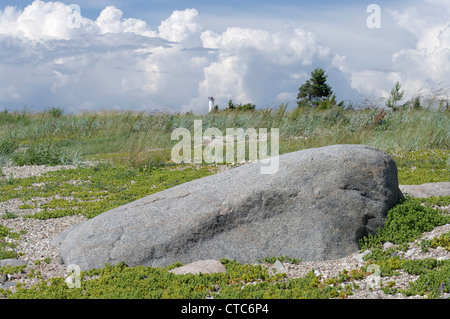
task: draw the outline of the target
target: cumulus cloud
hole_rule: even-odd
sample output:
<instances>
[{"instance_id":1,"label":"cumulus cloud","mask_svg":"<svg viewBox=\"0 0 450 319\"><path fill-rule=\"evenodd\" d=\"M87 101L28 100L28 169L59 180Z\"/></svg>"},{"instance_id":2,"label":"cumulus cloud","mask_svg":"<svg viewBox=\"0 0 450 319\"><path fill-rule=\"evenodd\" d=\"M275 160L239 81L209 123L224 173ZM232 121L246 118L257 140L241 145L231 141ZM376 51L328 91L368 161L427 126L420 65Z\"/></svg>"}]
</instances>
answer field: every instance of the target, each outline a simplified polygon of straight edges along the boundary
<instances>
[{"instance_id":1,"label":"cumulus cloud","mask_svg":"<svg viewBox=\"0 0 450 319\"><path fill-rule=\"evenodd\" d=\"M131 18L123 19L123 15L122 11L118 9L113 6L109 6L102 10L99 16L95 22L95 26L97 26L100 34L115 33L115 34L126 33L133 33L149 37L153 37L158 36L156 32L149 29L145 21L138 19Z\"/></svg>"},{"instance_id":2,"label":"cumulus cloud","mask_svg":"<svg viewBox=\"0 0 450 319\"><path fill-rule=\"evenodd\" d=\"M394 27L401 29L414 39L415 46L395 51L391 55L391 64L381 69L369 69L352 65L344 56L334 55L333 65L341 71L350 82L350 86L359 92L363 98L376 99L390 97L390 91L397 81L401 83L402 88L405 92L403 102L418 95L433 94L437 90L447 85L450 72L450 3L445 0L427 0L418 2L411 6L406 6L400 10L386 10L394 22Z\"/></svg>"},{"instance_id":3,"label":"cumulus cloud","mask_svg":"<svg viewBox=\"0 0 450 319\"><path fill-rule=\"evenodd\" d=\"M160 26L158 28L159 33L157 34L162 38L171 41L180 43L187 48L199 46L201 45L200 39L201 27L197 22L198 16L198 11L195 9L187 9L183 11L175 10L169 18L161 22Z\"/></svg>"},{"instance_id":4,"label":"cumulus cloud","mask_svg":"<svg viewBox=\"0 0 450 319\"><path fill-rule=\"evenodd\" d=\"M7 75L0 78L0 97L3 105L21 107L27 105L38 109L58 105L73 112L82 109L91 109L117 107L131 107L142 108L152 103L151 98L142 87L142 83L146 78L141 66L142 62L158 48L166 48L170 46L168 42L156 36L156 32L149 29L144 21L136 19L123 19L121 11L113 7L106 7L95 21L83 17L74 7L57 2L45 2L36 0L22 11L10 6L0 12L0 69L2 74Z\"/></svg>"},{"instance_id":5,"label":"cumulus cloud","mask_svg":"<svg viewBox=\"0 0 450 319\"><path fill-rule=\"evenodd\" d=\"M332 55L329 49L322 45L313 33L300 28L287 28L280 31L232 27L221 33L205 30L198 22L199 14L196 9L175 11L154 30L150 29L144 20L124 18L121 10L113 6L106 6L95 21L82 16L82 12L75 7L58 2L45 2L37 0L22 10L9 6L0 11L0 71L9 76L0 78L0 99L3 104L17 106L30 105L39 109L59 104L69 110L108 108L160 109L164 106L183 111L207 112L207 96L215 95L217 104L225 108L230 98L239 103L255 103L264 107L273 102L295 97L300 82L308 77L313 66L332 66Z\"/></svg>"},{"instance_id":6,"label":"cumulus cloud","mask_svg":"<svg viewBox=\"0 0 450 319\"><path fill-rule=\"evenodd\" d=\"M450 5L448 1L436 0L428 0L416 7L408 8L401 12L395 10L391 13L397 24L416 38L416 47L402 50L395 53L392 58L393 64L398 71L399 75L398 79L403 85L409 96L417 94L420 91L426 91L430 92L443 84L448 84L448 76L450 72Z\"/></svg>"},{"instance_id":7,"label":"cumulus cloud","mask_svg":"<svg viewBox=\"0 0 450 319\"><path fill-rule=\"evenodd\" d=\"M326 69L333 88L347 90L352 86L364 91L373 91L377 85L383 83L383 75L375 74L380 79L372 83L373 87L362 86L374 73L355 73L343 55L338 55L320 41L314 32L298 26L283 26L276 30L266 30L261 28L229 27L222 32L205 29L199 22L199 12L192 8L181 11L175 11L153 31L143 19L125 18L122 11L114 6L106 6L95 20L85 18L76 7L57 2L47 2L36 0L22 10L9 6L0 11L0 73L8 75L0 77L0 101L4 106L45 108L56 105L71 111L107 108L125 108L147 110L170 108L176 111L192 111L203 114L208 108L207 97L214 96L219 107L226 107L229 99L237 103L254 103L260 107L275 106L281 102L295 102L298 88L308 78L315 67L322 67ZM440 34L439 43L449 40L446 32Z\"/></svg>"},{"instance_id":8,"label":"cumulus cloud","mask_svg":"<svg viewBox=\"0 0 450 319\"><path fill-rule=\"evenodd\" d=\"M113 6L104 8L96 20L85 19L74 7L57 2L45 2L36 0L22 11L14 7L9 6L0 11L0 69L2 74L9 74L0 78L0 102L7 106L45 108L56 104L71 110L109 108L160 109L170 105L175 108L193 96L203 75L206 60L194 52L182 51L187 47L195 45L195 37L200 45L200 27L195 21L198 14L195 10L177 11L161 24L158 31L149 29L145 21L131 18L125 19L121 10Z\"/></svg>"}]
</instances>

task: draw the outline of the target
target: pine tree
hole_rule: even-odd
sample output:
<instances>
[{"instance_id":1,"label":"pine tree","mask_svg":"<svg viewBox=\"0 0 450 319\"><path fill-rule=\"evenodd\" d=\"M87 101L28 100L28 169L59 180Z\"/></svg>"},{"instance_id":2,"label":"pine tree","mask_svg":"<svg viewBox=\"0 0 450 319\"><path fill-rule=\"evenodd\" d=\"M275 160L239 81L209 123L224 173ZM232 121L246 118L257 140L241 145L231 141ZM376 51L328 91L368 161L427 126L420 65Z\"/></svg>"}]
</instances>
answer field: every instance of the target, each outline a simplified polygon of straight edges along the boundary
<instances>
[{"instance_id":1,"label":"pine tree","mask_svg":"<svg viewBox=\"0 0 450 319\"><path fill-rule=\"evenodd\" d=\"M393 111L397 111L399 107L397 104L402 99L404 95L404 91L399 91L401 90L401 86L399 82L397 81L395 85L392 89L390 98L387 101L386 106L390 108L392 108Z\"/></svg>"},{"instance_id":2,"label":"pine tree","mask_svg":"<svg viewBox=\"0 0 450 319\"><path fill-rule=\"evenodd\" d=\"M313 106L317 105L322 99L330 97L333 93L331 87L326 83L327 75L325 75L325 69L317 68L311 72L311 78L304 83L299 89L299 92L297 98L297 102L299 107L304 106Z\"/></svg>"}]
</instances>

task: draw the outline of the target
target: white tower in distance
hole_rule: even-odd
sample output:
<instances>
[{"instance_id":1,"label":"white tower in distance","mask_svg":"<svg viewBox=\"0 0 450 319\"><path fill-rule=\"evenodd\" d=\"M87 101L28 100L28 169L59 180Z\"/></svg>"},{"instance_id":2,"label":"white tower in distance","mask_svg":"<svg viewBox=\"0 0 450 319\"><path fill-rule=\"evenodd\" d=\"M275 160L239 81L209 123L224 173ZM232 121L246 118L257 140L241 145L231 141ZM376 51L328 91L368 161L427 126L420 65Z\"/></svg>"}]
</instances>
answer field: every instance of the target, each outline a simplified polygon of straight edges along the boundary
<instances>
[{"instance_id":1,"label":"white tower in distance","mask_svg":"<svg viewBox=\"0 0 450 319\"><path fill-rule=\"evenodd\" d=\"M215 101L214 97L208 97L209 101L209 112L211 112L213 110Z\"/></svg>"}]
</instances>

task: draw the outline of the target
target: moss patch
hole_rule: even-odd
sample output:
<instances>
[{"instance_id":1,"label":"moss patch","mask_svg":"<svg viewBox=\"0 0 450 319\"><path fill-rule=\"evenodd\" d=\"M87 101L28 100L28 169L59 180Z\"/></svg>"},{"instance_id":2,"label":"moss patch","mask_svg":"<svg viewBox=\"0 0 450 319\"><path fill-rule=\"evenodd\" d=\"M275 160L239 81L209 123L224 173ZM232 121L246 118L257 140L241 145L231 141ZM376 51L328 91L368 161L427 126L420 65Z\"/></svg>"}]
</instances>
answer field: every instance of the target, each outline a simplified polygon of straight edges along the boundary
<instances>
[{"instance_id":1,"label":"moss patch","mask_svg":"<svg viewBox=\"0 0 450 319\"><path fill-rule=\"evenodd\" d=\"M0 226L0 260L4 259L15 258L18 256L17 252L14 250L15 246L12 242L7 239L15 239L15 240L19 239L19 238L21 234L19 233L13 232L8 228L1 225Z\"/></svg>"}]
</instances>

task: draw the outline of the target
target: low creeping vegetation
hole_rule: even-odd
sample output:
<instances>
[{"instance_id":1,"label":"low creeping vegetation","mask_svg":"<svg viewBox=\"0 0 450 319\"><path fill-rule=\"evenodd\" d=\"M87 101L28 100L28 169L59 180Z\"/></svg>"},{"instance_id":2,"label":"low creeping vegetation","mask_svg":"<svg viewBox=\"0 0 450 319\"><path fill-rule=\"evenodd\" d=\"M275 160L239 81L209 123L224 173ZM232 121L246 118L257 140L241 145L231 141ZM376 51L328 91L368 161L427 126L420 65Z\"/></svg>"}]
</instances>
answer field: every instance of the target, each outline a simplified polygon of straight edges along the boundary
<instances>
[{"instance_id":1,"label":"low creeping vegetation","mask_svg":"<svg viewBox=\"0 0 450 319\"><path fill-rule=\"evenodd\" d=\"M406 260L403 255L410 248L410 243L421 237L422 233L430 231L436 227L450 223L450 215L448 211L444 212L432 207L435 205L447 207L450 203L450 196L441 196L422 199L408 197L389 211L384 228L379 230L376 235L367 237L361 240L361 249L370 249L370 253L363 258L366 262L366 270L368 265L375 264L380 268L380 274L385 277L397 275L401 269L409 274L420 275L416 281L410 283L410 287L406 289L396 289L393 284L388 287L383 287L383 291L390 294L401 293L406 296L429 294L427 298L439 298L440 293L450 293L450 259L439 260L431 258L412 260ZM431 240L427 241L422 240L421 245L422 251L428 251L429 247L433 248L442 247L449 250L450 233L444 233L439 237L435 237ZM384 250L382 244L388 242L398 245Z\"/></svg>"},{"instance_id":2,"label":"low creeping vegetation","mask_svg":"<svg viewBox=\"0 0 450 319\"><path fill-rule=\"evenodd\" d=\"M95 269L81 273L81 288L69 288L63 278L52 278L29 288L18 286L14 294L7 291L2 293L9 298L55 298L62 299L83 298L110 299L114 298L153 299L175 299L182 298L197 299L209 297L228 299L263 298L307 298L322 299L342 296L346 294L339 288L325 284L312 272L302 278L293 279L288 281L284 280L285 274L269 275L266 269L258 265L241 264L234 261L221 259L227 270L226 274L173 275L169 270L181 264L176 264L163 268L156 268L140 266L131 268L122 263L114 266L107 265L101 269Z\"/></svg>"},{"instance_id":3,"label":"low creeping vegetation","mask_svg":"<svg viewBox=\"0 0 450 319\"><path fill-rule=\"evenodd\" d=\"M448 168L450 161L450 152L447 150L431 150L411 151L394 152L396 151L387 152L393 157L397 165L399 183L405 185L418 185L426 183L445 182L450 181Z\"/></svg>"},{"instance_id":4,"label":"low creeping vegetation","mask_svg":"<svg viewBox=\"0 0 450 319\"><path fill-rule=\"evenodd\" d=\"M435 227L450 223L450 215L441 213L436 209L431 206L439 204L445 206L450 204L450 196L431 197L424 199L411 198L407 196L405 200L403 200L389 211L383 229L379 229L375 235L370 235L364 238L360 242L361 249L376 248L381 248L381 245L386 242L391 242L395 244L402 244L411 242L420 237L422 233L430 231Z\"/></svg>"},{"instance_id":5,"label":"low creeping vegetation","mask_svg":"<svg viewBox=\"0 0 450 319\"><path fill-rule=\"evenodd\" d=\"M18 254L15 250L15 245L8 240L13 239L19 239L21 233L12 232L9 228L0 225L0 260L4 259L15 258L19 255Z\"/></svg>"}]
</instances>

